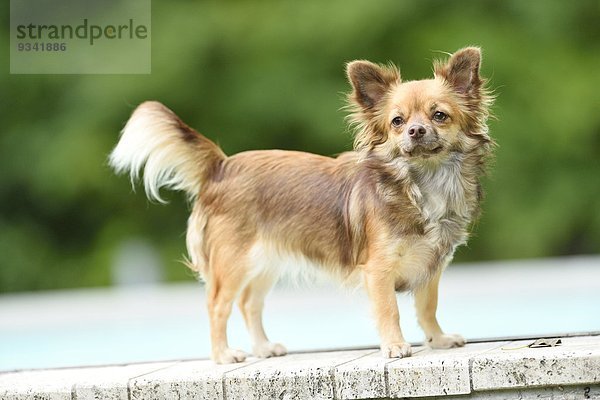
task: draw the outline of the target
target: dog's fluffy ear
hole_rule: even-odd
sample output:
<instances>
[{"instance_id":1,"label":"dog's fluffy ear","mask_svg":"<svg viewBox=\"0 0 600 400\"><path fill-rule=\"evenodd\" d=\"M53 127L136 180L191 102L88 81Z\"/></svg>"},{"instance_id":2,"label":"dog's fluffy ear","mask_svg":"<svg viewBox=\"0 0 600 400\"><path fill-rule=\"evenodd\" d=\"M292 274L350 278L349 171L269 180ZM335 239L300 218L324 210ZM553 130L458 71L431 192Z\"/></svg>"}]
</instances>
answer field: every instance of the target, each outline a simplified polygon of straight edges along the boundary
<instances>
[{"instance_id":1,"label":"dog's fluffy ear","mask_svg":"<svg viewBox=\"0 0 600 400\"><path fill-rule=\"evenodd\" d=\"M436 63L434 68L435 72L435 76L443 79L451 85L453 89L462 94L470 96L477 96L482 85L483 81L479 73L481 58L481 50L476 47L468 47L460 50L453 54L446 63Z\"/></svg>"},{"instance_id":2,"label":"dog's fluffy ear","mask_svg":"<svg viewBox=\"0 0 600 400\"><path fill-rule=\"evenodd\" d=\"M352 86L353 90L349 99L359 106L364 110L371 110L378 104L386 93L390 88L392 84L400 82L400 75L398 69L392 66L380 66L368 61L360 60L349 62L346 68L348 79Z\"/></svg>"},{"instance_id":3,"label":"dog's fluffy ear","mask_svg":"<svg viewBox=\"0 0 600 400\"><path fill-rule=\"evenodd\" d=\"M464 106L470 111L465 113L466 121L466 133L472 137L476 137L486 143L494 143L488 135L486 121L489 116L489 109L493 103L494 97L487 87L487 79L480 77L481 51L478 47L468 47L457 51L445 62L438 62L434 63L435 78L444 80L457 93L463 97Z\"/></svg>"}]
</instances>

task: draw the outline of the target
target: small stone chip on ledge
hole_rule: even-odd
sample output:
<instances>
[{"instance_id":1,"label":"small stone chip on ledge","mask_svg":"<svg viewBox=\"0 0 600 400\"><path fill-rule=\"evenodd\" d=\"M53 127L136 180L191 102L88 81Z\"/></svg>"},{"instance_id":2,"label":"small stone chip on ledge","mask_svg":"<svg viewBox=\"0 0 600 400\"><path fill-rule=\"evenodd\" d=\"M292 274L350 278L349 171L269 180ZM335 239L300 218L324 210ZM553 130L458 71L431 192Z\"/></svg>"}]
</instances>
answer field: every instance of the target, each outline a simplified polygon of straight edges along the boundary
<instances>
[{"instance_id":1,"label":"small stone chip on ledge","mask_svg":"<svg viewBox=\"0 0 600 400\"><path fill-rule=\"evenodd\" d=\"M562 340L559 338L552 338L548 339L543 338L539 339L538 339L533 343L528 346L531 348L550 347L554 347L558 346L562 344Z\"/></svg>"},{"instance_id":2,"label":"small stone chip on ledge","mask_svg":"<svg viewBox=\"0 0 600 400\"><path fill-rule=\"evenodd\" d=\"M347 350L291 354L283 357L264 359L251 358L240 364L216 365L209 360L179 361L99 367L22 371L0 373L0 400L42 399L57 400L86 400L90 399L125 400L175 400L224 399L228 400L271 399L354 399L411 398L491 399L600 399L600 335L595 333L579 336L545 339L546 343L537 343L530 339L481 342L469 344L462 348L445 350L434 350L420 346L415 347L413 356L405 359L383 359L376 349Z\"/></svg>"}]
</instances>

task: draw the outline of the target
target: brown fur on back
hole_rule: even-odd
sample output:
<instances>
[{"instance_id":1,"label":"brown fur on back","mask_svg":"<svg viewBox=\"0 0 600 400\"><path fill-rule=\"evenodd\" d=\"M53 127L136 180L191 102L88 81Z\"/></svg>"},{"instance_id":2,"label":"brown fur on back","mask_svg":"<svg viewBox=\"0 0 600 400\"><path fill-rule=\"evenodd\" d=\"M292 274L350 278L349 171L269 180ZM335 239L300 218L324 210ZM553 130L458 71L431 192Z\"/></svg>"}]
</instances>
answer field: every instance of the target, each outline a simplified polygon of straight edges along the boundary
<instances>
[{"instance_id":1,"label":"brown fur on back","mask_svg":"<svg viewBox=\"0 0 600 400\"><path fill-rule=\"evenodd\" d=\"M318 264L347 273L365 259L369 220L385 215L388 219L384 224L400 233L418 233L423 231L422 223L417 216L418 210L412 203L403 187L397 185L392 172L374 162L357 163L358 154L352 152L344 153L337 158L332 158L298 152L272 150L240 153L227 159L206 186L205 190L199 196L197 205L209 219L213 214L227 220L238 239L246 243L259 240L270 242L291 253L299 253ZM211 241L220 239L209 234L205 239L209 250ZM389 192L379 196L376 191L387 187Z\"/></svg>"}]
</instances>

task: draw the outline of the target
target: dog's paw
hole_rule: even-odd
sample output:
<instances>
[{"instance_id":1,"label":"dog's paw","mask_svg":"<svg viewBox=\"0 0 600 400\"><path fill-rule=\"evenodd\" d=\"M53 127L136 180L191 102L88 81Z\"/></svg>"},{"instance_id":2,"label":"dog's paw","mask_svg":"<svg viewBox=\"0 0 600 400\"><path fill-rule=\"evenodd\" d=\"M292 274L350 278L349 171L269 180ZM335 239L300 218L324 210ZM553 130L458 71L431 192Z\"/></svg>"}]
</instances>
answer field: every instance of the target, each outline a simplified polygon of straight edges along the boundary
<instances>
[{"instance_id":1,"label":"dog's paw","mask_svg":"<svg viewBox=\"0 0 600 400\"><path fill-rule=\"evenodd\" d=\"M213 353L212 358L215 363L220 364L228 364L241 362L245 361L247 355L244 351L227 348L222 351L217 353Z\"/></svg>"},{"instance_id":2,"label":"dog's paw","mask_svg":"<svg viewBox=\"0 0 600 400\"><path fill-rule=\"evenodd\" d=\"M381 349L383 357L388 358L402 358L411 356L412 352L411 345L406 342L394 342L396 343L384 344L381 345Z\"/></svg>"},{"instance_id":3,"label":"dog's paw","mask_svg":"<svg viewBox=\"0 0 600 400\"><path fill-rule=\"evenodd\" d=\"M253 355L260 358L266 358L280 356L287 354L287 350L282 344L269 342L264 342L253 347Z\"/></svg>"},{"instance_id":4,"label":"dog's paw","mask_svg":"<svg viewBox=\"0 0 600 400\"><path fill-rule=\"evenodd\" d=\"M452 348L461 347L465 345L466 341L461 335L453 334L443 334L435 336L428 338L428 346L435 349L445 349Z\"/></svg>"}]
</instances>

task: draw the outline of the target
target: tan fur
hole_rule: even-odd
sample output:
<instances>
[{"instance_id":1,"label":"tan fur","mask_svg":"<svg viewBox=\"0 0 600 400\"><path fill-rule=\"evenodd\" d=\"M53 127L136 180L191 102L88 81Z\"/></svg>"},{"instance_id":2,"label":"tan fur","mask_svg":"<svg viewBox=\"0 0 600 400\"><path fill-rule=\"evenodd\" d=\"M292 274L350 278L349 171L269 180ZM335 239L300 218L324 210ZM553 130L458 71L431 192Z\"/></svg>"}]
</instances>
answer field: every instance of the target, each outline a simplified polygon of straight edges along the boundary
<instances>
[{"instance_id":1,"label":"tan fur","mask_svg":"<svg viewBox=\"0 0 600 400\"><path fill-rule=\"evenodd\" d=\"M325 271L349 284L363 283L371 300L384 357L409 356L411 351L400 330L395 290L414 290L419 321L431 347L463 346L465 340L457 335L445 335L436 320L438 282L456 247L467 240L469 225L478 213L481 194L479 181L493 145L485 124L491 99L479 74L480 52L478 48L466 48L453 55L447 62L436 64L434 79L402 83L397 68L358 61L348 64L347 73L354 90L350 96L351 122L357 127L355 150L333 158L306 153L274 150L245 152L227 157L210 141L184 124L167 108L155 102L144 103L135 111L110 159L118 170L130 170L135 177L143 162L152 167L146 186L150 195L158 197L158 187L166 185L185 190L194 200L194 208L189 220L187 242L191 268L198 271L207 282L213 359L219 363L240 362L246 354L228 347L226 328L232 305L236 297L252 338L254 354L261 357L285 355L285 348L268 340L262 325L262 309L265 295L284 271L314 268ZM161 146L147 147L140 157L135 144L145 136ZM408 130L417 125L424 133L422 137L412 137ZM444 112L448 119L437 120L440 116L436 112ZM174 150L165 153L165 145Z\"/></svg>"}]
</instances>

